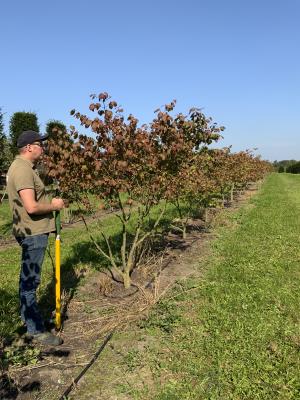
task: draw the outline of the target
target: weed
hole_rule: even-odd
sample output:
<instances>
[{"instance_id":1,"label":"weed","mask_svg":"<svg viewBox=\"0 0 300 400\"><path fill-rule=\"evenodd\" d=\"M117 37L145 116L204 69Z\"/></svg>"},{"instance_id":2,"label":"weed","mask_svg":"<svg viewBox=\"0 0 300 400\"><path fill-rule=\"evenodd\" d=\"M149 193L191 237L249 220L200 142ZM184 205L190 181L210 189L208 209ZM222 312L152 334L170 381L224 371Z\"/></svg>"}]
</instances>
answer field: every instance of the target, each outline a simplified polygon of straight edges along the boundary
<instances>
[{"instance_id":1,"label":"weed","mask_svg":"<svg viewBox=\"0 0 300 400\"><path fill-rule=\"evenodd\" d=\"M15 344L4 349L2 359L3 366L6 370L9 365L20 366L31 365L35 365L40 359L40 350L32 345L21 345Z\"/></svg>"},{"instance_id":2,"label":"weed","mask_svg":"<svg viewBox=\"0 0 300 400\"><path fill-rule=\"evenodd\" d=\"M170 334L173 330L180 322L181 318L175 303L170 302L163 300L153 309L150 315L147 319L140 322L139 327L148 329L152 328L156 328L160 329L163 333Z\"/></svg>"},{"instance_id":3,"label":"weed","mask_svg":"<svg viewBox=\"0 0 300 400\"><path fill-rule=\"evenodd\" d=\"M126 368L126 372L130 371L131 372L136 368L142 365L142 358L141 353L137 350L133 349L133 350L128 351L128 353L124 356L123 363Z\"/></svg>"}]
</instances>

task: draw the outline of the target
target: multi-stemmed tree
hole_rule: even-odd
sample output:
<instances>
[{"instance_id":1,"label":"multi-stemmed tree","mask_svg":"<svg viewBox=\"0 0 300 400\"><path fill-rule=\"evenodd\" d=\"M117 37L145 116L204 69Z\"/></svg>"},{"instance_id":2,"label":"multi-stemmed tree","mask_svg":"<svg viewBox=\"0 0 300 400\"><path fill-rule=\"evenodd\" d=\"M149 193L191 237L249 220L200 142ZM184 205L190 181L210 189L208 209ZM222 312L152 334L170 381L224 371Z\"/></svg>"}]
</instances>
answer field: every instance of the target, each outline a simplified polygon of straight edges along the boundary
<instances>
[{"instance_id":1,"label":"multi-stemmed tree","mask_svg":"<svg viewBox=\"0 0 300 400\"><path fill-rule=\"evenodd\" d=\"M181 114L173 116L174 102L165 106L164 110L157 110L155 118L149 126L138 126L138 121L132 114L126 119L115 101L112 101L106 93L101 93L98 97L92 96L93 100L97 100L90 105L90 110L98 115L94 119L73 110L72 114L80 121L81 125L91 129L95 138L80 134L73 128L69 134L61 132L55 140L49 140L49 154L52 159L47 159L49 174L59 180L61 191L70 199L87 201L86 193L92 193L113 206L118 205L121 212L115 215L121 223L122 235L118 258L114 255L109 237L101 230L101 234L105 241L106 249L95 242L98 251L109 260L113 271L122 276L126 288L130 286L130 274L136 263L141 248L146 241L156 230L166 209L167 201L171 200L176 192L178 176L200 149L218 138L220 130L198 110L194 109L186 116ZM158 213L152 214L153 206L161 208Z\"/></svg>"}]
</instances>

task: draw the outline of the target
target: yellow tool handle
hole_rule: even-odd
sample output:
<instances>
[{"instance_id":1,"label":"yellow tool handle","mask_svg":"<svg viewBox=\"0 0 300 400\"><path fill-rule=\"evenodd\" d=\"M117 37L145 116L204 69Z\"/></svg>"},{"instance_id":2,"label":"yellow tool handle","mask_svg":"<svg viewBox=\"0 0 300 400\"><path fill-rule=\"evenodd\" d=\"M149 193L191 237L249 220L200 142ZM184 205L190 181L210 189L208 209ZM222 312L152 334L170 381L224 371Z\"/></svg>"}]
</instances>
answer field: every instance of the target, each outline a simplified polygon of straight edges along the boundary
<instances>
[{"instance_id":1,"label":"yellow tool handle","mask_svg":"<svg viewBox=\"0 0 300 400\"><path fill-rule=\"evenodd\" d=\"M58 331L61 327L61 285L60 268L61 264L60 255L60 236L58 235L56 236L55 245L55 276L56 280L55 291L56 303L55 322L56 328Z\"/></svg>"}]
</instances>

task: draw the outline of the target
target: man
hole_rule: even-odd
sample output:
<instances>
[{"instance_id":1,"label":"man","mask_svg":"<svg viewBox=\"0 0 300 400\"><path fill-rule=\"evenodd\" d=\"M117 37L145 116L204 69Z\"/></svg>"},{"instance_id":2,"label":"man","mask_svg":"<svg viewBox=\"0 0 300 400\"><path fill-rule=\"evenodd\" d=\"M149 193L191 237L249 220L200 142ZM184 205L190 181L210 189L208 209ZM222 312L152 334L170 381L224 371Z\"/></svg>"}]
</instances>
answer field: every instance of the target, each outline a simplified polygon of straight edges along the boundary
<instances>
[{"instance_id":1,"label":"man","mask_svg":"<svg viewBox=\"0 0 300 400\"><path fill-rule=\"evenodd\" d=\"M10 207L13 214L13 233L22 249L22 254L19 289L21 317L27 328L27 334L40 343L51 345L58 345L62 343L62 338L45 331L44 323L38 308L36 300L36 290L40 283L41 269L48 241L48 234L55 231L55 224L53 212L63 209L64 203L62 199L58 198L53 198L50 202L45 193L45 187L35 168L37 162L43 153L43 141L47 139L47 136L42 136L38 133L33 131L24 131L18 139L17 144L19 152L9 169L7 175L7 190L9 198Z\"/></svg>"}]
</instances>

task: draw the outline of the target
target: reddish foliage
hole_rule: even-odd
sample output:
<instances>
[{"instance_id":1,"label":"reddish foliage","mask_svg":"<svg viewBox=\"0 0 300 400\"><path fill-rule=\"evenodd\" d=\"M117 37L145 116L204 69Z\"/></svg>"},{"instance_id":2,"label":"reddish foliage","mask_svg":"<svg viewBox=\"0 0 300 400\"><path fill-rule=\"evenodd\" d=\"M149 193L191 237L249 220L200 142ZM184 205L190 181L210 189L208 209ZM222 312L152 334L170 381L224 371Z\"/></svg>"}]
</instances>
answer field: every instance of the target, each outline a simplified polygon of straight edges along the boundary
<instances>
[{"instance_id":1,"label":"reddish foliage","mask_svg":"<svg viewBox=\"0 0 300 400\"><path fill-rule=\"evenodd\" d=\"M125 119L122 108L105 92L98 95L91 95L92 101L88 109L95 115L90 117L75 110L70 111L83 127L91 130L93 137L81 134L73 127L67 132L57 131L53 133L53 138L49 140L49 154L44 157L49 176L59 181L60 189L63 196L71 200L86 200L86 193L93 193L112 206L119 206L122 213L118 217L122 223L123 239L120 251L122 260L121 273L128 286L130 272L134 265L138 248L153 231L159 222L164 210L146 233L144 220L149 214L152 207L162 201L173 201L180 207L181 202L209 205L211 199L228 193L233 184L244 185L250 181L260 179L268 169L268 165L247 151L231 154L229 149L209 150L207 146L219 139L224 128L216 125L198 109L192 108L188 115L173 114L176 103L175 99L162 110L156 110L154 120L148 125L139 126L138 120L131 114ZM131 243L128 239L128 224L134 203L138 205L138 216ZM105 237L108 252L99 249L110 261L113 267L118 267L111 251L109 240Z\"/></svg>"}]
</instances>

